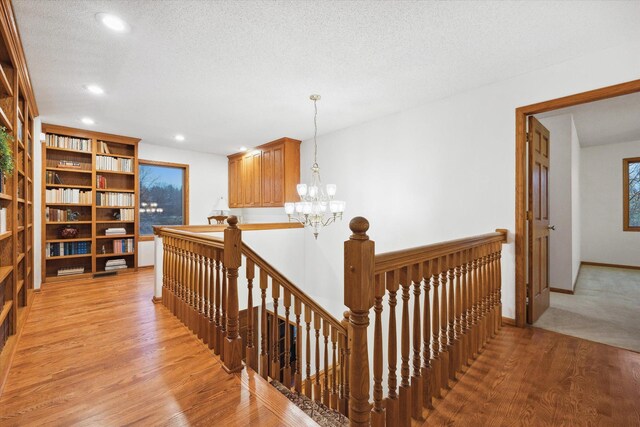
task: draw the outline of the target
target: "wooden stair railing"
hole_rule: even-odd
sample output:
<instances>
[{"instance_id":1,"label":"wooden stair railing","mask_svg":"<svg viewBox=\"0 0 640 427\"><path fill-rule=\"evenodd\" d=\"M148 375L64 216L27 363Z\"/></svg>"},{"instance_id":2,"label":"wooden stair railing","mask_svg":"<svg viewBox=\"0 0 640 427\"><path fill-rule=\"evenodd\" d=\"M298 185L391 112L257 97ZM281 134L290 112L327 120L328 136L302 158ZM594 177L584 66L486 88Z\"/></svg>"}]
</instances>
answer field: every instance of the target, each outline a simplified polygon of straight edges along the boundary
<instances>
[{"instance_id":1,"label":"wooden stair railing","mask_svg":"<svg viewBox=\"0 0 640 427\"><path fill-rule=\"evenodd\" d=\"M237 217L228 218L229 227L224 228L224 239L203 235L185 228L171 227L156 228L156 232L163 240L163 282L162 303L214 351L221 359L224 369L230 372L237 372L247 365L266 379L276 379L287 387L346 415L349 397L349 379L347 320L339 321L242 241L242 232L237 225ZM246 335L241 337L239 331L239 304L238 279L243 270L247 288ZM280 339L280 323L285 324L284 343ZM295 327L295 339L291 340L290 326ZM258 324L254 323L254 310L258 311ZM253 347L257 336L258 348ZM242 348L242 337L247 346ZM207 228L199 231L212 231Z\"/></svg>"},{"instance_id":2,"label":"wooden stair railing","mask_svg":"<svg viewBox=\"0 0 640 427\"><path fill-rule=\"evenodd\" d=\"M501 229L493 233L415 248L375 255L374 243L366 233L370 225L365 218L357 217L350 221L351 237L345 244L344 266L345 270L345 303L350 309L350 380L351 388L349 418L352 426L411 426L411 420L422 420L426 409L432 408L432 398L441 396L441 390L449 388L456 375L480 353L487 341L497 333L501 325L501 245L506 242L507 231ZM367 333L370 309L373 308L373 404L370 403L370 378ZM388 317L383 319L385 299L388 304ZM400 356L400 382L398 386L398 356ZM401 300L401 311L397 314L398 296ZM383 346L383 333L387 338L387 350ZM388 373L384 372L385 358L388 365ZM386 378L386 396L383 386Z\"/></svg>"},{"instance_id":3,"label":"wooden stair railing","mask_svg":"<svg viewBox=\"0 0 640 427\"><path fill-rule=\"evenodd\" d=\"M349 224L352 234L344 246L344 303L347 308L342 321L336 319L242 241L242 234L235 217L229 217L223 240L178 228L162 227L155 231L163 238L163 282L162 303L217 354L228 372L240 371L246 364L266 379L276 379L288 387L347 415L352 426L410 426L412 420L423 420L425 412L466 366L470 365L501 326L501 249L508 231L500 229L493 233L376 255L374 242L366 234L370 223L363 217L354 218ZM244 258L247 293L247 322L243 348L239 328L238 280ZM373 351L370 357L368 337L371 309L373 313ZM280 343L279 322L285 325L284 342ZM291 339L288 326L295 327L295 338ZM258 324L254 323L254 310L258 310ZM370 358L373 366L373 379L370 375ZM254 347L256 336L259 348Z\"/></svg>"}]
</instances>

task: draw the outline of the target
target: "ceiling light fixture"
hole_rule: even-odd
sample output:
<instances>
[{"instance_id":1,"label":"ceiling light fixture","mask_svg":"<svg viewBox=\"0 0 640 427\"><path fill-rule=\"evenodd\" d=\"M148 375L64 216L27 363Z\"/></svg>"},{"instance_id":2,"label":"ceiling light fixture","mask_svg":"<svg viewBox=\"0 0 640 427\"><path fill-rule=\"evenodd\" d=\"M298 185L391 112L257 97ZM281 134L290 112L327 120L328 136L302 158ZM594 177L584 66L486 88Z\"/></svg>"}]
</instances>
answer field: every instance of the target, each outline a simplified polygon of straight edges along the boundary
<instances>
[{"instance_id":1,"label":"ceiling light fixture","mask_svg":"<svg viewBox=\"0 0 640 427\"><path fill-rule=\"evenodd\" d=\"M95 124L95 121L92 119L88 117L84 117L81 119L82 123L83 123L87 125L91 125Z\"/></svg>"},{"instance_id":2,"label":"ceiling light fixture","mask_svg":"<svg viewBox=\"0 0 640 427\"><path fill-rule=\"evenodd\" d=\"M175 135L175 141L179 141L181 142L185 140L185 139L184 135L179 134Z\"/></svg>"},{"instance_id":3,"label":"ceiling light fixture","mask_svg":"<svg viewBox=\"0 0 640 427\"><path fill-rule=\"evenodd\" d=\"M90 85L84 85L85 89L92 93L97 95L101 95L104 94L104 91L100 86L92 84L88 84Z\"/></svg>"},{"instance_id":4,"label":"ceiling light fixture","mask_svg":"<svg viewBox=\"0 0 640 427\"><path fill-rule=\"evenodd\" d=\"M325 227L342 218L346 206L346 202L333 199L338 187L334 184L323 185L320 176L320 170L317 161L317 101L321 99L320 95L311 95L310 98L314 104L314 162L311 168L312 174L311 182L309 184L301 183L297 185L297 191L300 198L299 202L292 203L292 202L285 203L285 211L291 221L292 219L301 223L306 227L313 228L314 237L317 239L320 227Z\"/></svg>"},{"instance_id":5,"label":"ceiling light fixture","mask_svg":"<svg viewBox=\"0 0 640 427\"><path fill-rule=\"evenodd\" d=\"M246 152L247 151L247 147L243 146L238 149L242 152Z\"/></svg>"},{"instance_id":6,"label":"ceiling light fixture","mask_svg":"<svg viewBox=\"0 0 640 427\"><path fill-rule=\"evenodd\" d=\"M107 13L96 13L96 19L105 26L113 31L117 32L122 33L128 32L130 29L129 25L123 20L117 16Z\"/></svg>"}]
</instances>

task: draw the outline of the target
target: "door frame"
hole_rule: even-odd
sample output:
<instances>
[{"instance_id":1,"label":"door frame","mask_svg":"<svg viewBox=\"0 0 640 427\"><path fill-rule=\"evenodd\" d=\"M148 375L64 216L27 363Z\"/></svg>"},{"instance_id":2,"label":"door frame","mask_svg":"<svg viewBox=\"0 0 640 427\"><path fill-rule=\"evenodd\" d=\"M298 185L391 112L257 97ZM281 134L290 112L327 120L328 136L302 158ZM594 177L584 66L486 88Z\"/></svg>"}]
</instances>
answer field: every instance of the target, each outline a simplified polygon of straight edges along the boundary
<instances>
[{"instance_id":1,"label":"door frame","mask_svg":"<svg viewBox=\"0 0 640 427\"><path fill-rule=\"evenodd\" d=\"M526 323L526 284L527 276L526 266L527 252L526 237L527 229L526 208L528 196L527 171L527 159L526 126L527 116L624 95L640 92L640 79L631 81L554 99L516 108L515 113L516 135L515 142L516 146L515 173L515 256L516 262L515 275L516 293L515 310L515 322L517 327L524 327Z\"/></svg>"}]
</instances>

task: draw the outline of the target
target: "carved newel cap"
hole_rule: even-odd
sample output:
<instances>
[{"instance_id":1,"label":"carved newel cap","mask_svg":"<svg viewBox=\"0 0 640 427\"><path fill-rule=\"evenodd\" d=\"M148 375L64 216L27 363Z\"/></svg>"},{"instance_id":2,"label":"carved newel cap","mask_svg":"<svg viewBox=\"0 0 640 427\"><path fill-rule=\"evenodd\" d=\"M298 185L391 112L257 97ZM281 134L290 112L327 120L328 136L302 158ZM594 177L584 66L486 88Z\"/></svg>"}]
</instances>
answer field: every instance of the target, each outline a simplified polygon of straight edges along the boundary
<instances>
[{"instance_id":1,"label":"carved newel cap","mask_svg":"<svg viewBox=\"0 0 640 427\"><path fill-rule=\"evenodd\" d=\"M238 220L237 216L233 215L232 215L227 218L227 222L231 228L236 228L237 224L238 224Z\"/></svg>"},{"instance_id":2,"label":"carved newel cap","mask_svg":"<svg viewBox=\"0 0 640 427\"><path fill-rule=\"evenodd\" d=\"M349 227L353 234L349 238L356 240L367 240L368 238L366 233L368 230L370 225L367 219L363 217L355 217L349 222Z\"/></svg>"}]
</instances>

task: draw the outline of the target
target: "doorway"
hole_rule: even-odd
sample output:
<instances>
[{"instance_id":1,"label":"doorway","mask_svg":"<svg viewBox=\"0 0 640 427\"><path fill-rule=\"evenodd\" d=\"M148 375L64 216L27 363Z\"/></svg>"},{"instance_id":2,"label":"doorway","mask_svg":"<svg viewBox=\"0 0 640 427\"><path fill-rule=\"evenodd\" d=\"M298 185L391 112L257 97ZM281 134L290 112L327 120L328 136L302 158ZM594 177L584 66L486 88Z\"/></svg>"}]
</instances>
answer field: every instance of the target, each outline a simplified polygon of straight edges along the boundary
<instances>
[{"instance_id":1,"label":"doorway","mask_svg":"<svg viewBox=\"0 0 640 427\"><path fill-rule=\"evenodd\" d=\"M527 125L530 116L555 110L640 92L640 79L629 82L539 103L517 108L516 113L516 226L515 234L516 254L516 325L523 328L527 322L529 308L533 309L534 300L530 298L532 289L527 286L532 280L532 272L538 269L535 259L531 262L535 265L528 264L533 248L529 241L529 230L528 225L533 223L529 205L530 200L529 183L529 162L527 136L530 130Z\"/></svg>"}]
</instances>

